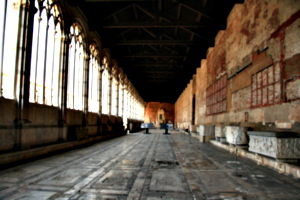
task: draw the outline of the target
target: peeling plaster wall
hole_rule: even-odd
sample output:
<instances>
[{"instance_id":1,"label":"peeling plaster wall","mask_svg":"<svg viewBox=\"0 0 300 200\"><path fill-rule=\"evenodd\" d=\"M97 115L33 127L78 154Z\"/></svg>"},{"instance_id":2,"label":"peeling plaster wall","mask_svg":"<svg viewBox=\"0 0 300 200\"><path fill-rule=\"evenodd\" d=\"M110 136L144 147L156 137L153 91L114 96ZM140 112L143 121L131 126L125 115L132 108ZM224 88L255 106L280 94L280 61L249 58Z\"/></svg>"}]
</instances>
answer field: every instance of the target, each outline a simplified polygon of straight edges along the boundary
<instances>
[{"instance_id":1,"label":"peeling plaster wall","mask_svg":"<svg viewBox=\"0 0 300 200\"><path fill-rule=\"evenodd\" d=\"M201 65L196 74L196 125L201 124L227 124L249 122L259 123L261 128L268 123L275 128L283 128L282 124L287 123L291 125L290 129L300 132L300 37L300 1L296 0L290 0L286 1L278 0L246 0L244 4L236 4L228 17L226 30L220 30L215 39L215 46L208 49L207 58L201 61ZM176 102L176 122L178 125L191 123L188 116L192 116L191 105L191 100L192 92L188 85ZM219 80L222 76L227 76L226 89L226 110L221 103L224 99L221 95ZM208 112L208 109L212 109L213 113ZM212 98L207 98L212 94Z\"/></svg>"}]
</instances>

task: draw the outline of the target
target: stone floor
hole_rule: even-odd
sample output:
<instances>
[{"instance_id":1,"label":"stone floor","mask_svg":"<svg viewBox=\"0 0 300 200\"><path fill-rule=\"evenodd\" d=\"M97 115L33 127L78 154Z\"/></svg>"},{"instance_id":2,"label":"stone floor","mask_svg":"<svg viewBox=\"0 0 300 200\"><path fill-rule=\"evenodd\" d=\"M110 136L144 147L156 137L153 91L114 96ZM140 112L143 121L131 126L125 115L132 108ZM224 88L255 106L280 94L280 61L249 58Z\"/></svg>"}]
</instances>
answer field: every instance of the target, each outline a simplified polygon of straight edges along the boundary
<instances>
[{"instance_id":1,"label":"stone floor","mask_svg":"<svg viewBox=\"0 0 300 200\"><path fill-rule=\"evenodd\" d=\"M164 135L162 130L150 130L151 134L135 133L64 153L0 171L0 199L27 199L31 200L54 199L104 199L108 200L127 199L155 200L162 199L178 200L189 199L226 199L230 200L249 199L300 199L300 181L280 174L270 169L260 166L249 160L238 158L231 154L208 143L200 143L194 138L182 135L176 131L170 131L171 135Z\"/></svg>"}]
</instances>

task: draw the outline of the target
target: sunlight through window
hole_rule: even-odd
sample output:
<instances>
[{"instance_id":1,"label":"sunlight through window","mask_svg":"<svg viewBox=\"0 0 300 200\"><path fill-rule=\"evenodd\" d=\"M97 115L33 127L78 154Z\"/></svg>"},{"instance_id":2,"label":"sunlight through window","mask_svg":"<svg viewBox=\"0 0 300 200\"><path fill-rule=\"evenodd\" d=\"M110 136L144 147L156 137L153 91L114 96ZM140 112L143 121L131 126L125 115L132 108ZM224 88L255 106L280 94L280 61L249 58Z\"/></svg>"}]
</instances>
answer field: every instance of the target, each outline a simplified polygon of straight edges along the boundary
<instances>
[{"instance_id":1,"label":"sunlight through window","mask_svg":"<svg viewBox=\"0 0 300 200\"><path fill-rule=\"evenodd\" d=\"M17 46L19 26L20 17L19 16L20 10L19 12L21 2L17 0L9 0L5 1L1 0L1 11L0 15L1 25L1 40L0 38L1 44L1 68L0 66L1 72L1 90L2 94L0 96L11 99L15 98L14 90L15 82L15 76L17 57ZM4 8L6 3L6 9Z\"/></svg>"},{"instance_id":2,"label":"sunlight through window","mask_svg":"<svg viewBox=\"0 0 300 200\"><path fill-rule=\"evenodd\" d=\"M35 6L38 10L34 17L33 39L32 46L31 70L30 83L30 94L29 101L48 105L58 106L59 78L60 60L61 38L61 16L59 11L58 6L51 1L44 1L42 5L39 1L35 1ZM48 12L51 15L47 15Z\"/></svg>"},{"instance_id":3,"label":"sunlight through window","mask_svg":"<svg viewBox=\"0 0 300 200\"><path fill-rule=\"evenodd\" d=\"M90 54L89 73L89 111L94 112L98 112L99 110L99 88L101 86L97 83L99 83L100 75L99 71L100 66L99 61L99 52L97 48L96 44L91 44L90 47Z\"/></svg>"},{"instance_id":4,"label":"sunlight through window","mask_svg":"<svg viewBox=\"0 0 300 200\"><path fill-rule=\"evenodd\" d=\"M83 90L84 68L84 58L83 35L81 26L77 23L74 23L71 27L70 31L71 41L70 45L69 46L69 52L68 79L67 102L67 107L73 109L79 110L83 110Z\"/></svg>"},{"instance_id":5,"label":"sunlight through window","mask_svg":"<svg viewBox=\"0 0 300 200\"><path fill-rule=\"evenodd\" d=\"M108 73L108 69L106 66L102 76L102 113L104 114L108 114L108 94L109 96L108 90L109 82L108 77L109 79ZM106 63L105 65L107 65Z\"/></svg>"}]
</instances>

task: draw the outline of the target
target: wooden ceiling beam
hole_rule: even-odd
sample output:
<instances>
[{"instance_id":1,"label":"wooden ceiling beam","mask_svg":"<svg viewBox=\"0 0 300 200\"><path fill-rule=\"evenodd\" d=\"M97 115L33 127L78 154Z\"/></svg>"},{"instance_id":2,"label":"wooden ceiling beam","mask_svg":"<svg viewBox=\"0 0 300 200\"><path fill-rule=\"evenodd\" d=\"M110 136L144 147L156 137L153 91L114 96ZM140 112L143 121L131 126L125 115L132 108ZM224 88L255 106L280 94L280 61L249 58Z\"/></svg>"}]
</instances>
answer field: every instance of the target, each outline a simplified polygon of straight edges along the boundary
<instances>
[{"instance_id":1,"label":"wooden ceiling beam","mask_svg":"<svg viewBox=\"0 0 300 200\"><path fill-rule=\"evenodd\" d=\"M178 27L191 28L208 28L208 26L204 26L199 23L192 22L186 21L180 21L164 22L166 21L160 22L151 21L149 22L121 22L112 24L111 22L106 24L102 24L102 27L106 29L111 29L130 28L174 28Z\"/></svg>"},{"instance_id":2,"label":"wooden ceiling beam","mask_svg":"<svg viewBox=\"0 0 300 200\"><path fill-rule=\"evenodd\" d=\"M167 63L156 63L158 64L154 63L148 63L150 64L144 63L146 64L135 64L131 66L140 67L145 67L143 66L147 67L154 66L160 67L159 66L163 67L166 66L183 66L183 64L179 64Z\"/></svg>"},{"instance_id":3,"label":"wooden ceiling beam","mask_svg":"<svg viewBox=\"0 0 300 200\"><path fill-rule=\"evenodd\" d=\"M139 5L135 4L135 6L141 10L143 12L148 15L152 18L155 19L156 15L146 9Z\"/></svg>"},{"instance_id":4,"label":"wooden ceiling beam","mask_svg":"<svg viewBox=\"0 0 300 200\"><path fill-rule=\"evenodd\" d=\"M205 39L203 36L196 32L189 29L185 27L178 27L184 30L197 36L203 39Z\"/></svg>"},{"instance_id":5,"label":"wooden ceiling beam","mask_svg":"<svg viewBox=\"0 0 300 200\"><path fill-rule=\"evenodd\" d=\"M153 33L147 29L143 27L141 27L144 31L151 35L152 37L157 38L156 34Z\"/></svg>"},{"instance_id":6,"label":"wooden ceiling beam","mask_svg":"<svg viewBox=\"0 0 300 200\"><path fill-rule=\"evenodd\" d=\"M126 6L123 8L113 12L113 13L104 18L102 21L105 21L106 19L110 19L109 18L114 16L119 13L124 11L125 10L130 8L134 6L132 5L136 5L135 4L131 4L127 6Z\"/></svg>"},{"instance_id":7,"label":"wooden ceiling beam","mask_svg":"<svg viewBox=\"0 0 300 200\"><path fill-rule=\"evenodd\" d=\"M126 41L121 41L116 43L116 45L196 45L201 44L197 41L185 40L130 40Z\"/></svg>"},{"instance_id":8,"label":"wooden ceiling beam","mask_svg":"<svg viewBox=\"0 0 300 200\"><path fill-rule=\"evenodd\" d=\"M85 0L85 2L142 2L149 1L147 2L152 1L154 0Z\"/></svg>"},{"instance_id":9,"label":"wooden ceiling beam","mask_svg":"<svg viewBox=\"0 0 300 200\"><path fill-rule=\"evenodd\" d=\"M126 55L122 57L134 57L139 58L154 57L163 57L161 58L168 57L185 57L188 55L182 55L166 54L158 54L154 53L156 54L140 54Z\"/></svg>"},{"instance_id":10,"label":"wooden ceiling beam","mask_svg":"<svg viewBox=\"0 0 300 200\"><path fill-rule=\"evenodd\" d=\"M212 17L211 17L205 13L204 6L203 8L203 3L193 0L186 1L180 0L173 0L173 2L179 3L183 6L189 9L206 17L210 19L212 19Z\"/></svg>"},{"instance_id":11,"label":"wooden ceiling beam","mask_svg":"<svg viewBox=\"0 0 300 200\"><path fill-rule=\"evenodd\" d=\"M159 81L168 82L174 82L174 77L169 77L165 76L167 77L148 77L146 81L145 79L145 82L161 82ZM142 79L141 77L140 79Z\"/></svg>"}]
</instances>

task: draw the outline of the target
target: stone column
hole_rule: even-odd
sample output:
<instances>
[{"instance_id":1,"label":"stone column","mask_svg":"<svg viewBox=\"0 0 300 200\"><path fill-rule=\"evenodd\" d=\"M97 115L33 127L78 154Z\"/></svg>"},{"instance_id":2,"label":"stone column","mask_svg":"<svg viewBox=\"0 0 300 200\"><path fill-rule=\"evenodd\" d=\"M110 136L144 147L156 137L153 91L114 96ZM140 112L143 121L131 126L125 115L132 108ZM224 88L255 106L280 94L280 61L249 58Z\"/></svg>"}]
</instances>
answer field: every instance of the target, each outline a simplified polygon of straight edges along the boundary
<instances>
[{"instance_id":1,"label":"stone column","mask_svg":"<svg viewBox=\"0 0 300 200\"><path fill-rule=\"evenodd\" d=\"M119 80L119 86L118 90L119 94L118 107L118 116L123 117L123 92L124 92L123 89L123 83L124 85L123 80L123 73L120 69L119 78L118 76Z\"/></svg>"},{"instance_id":2,"label":"stone column","mask_svg":"<svg viewBox=\"0 0 300 200\"><path fill-rule=\"evenodd\" d=\"M59 141L66 141L67 139L67 131L65 125L66 120L67 96L67 91L68 73L68 69L69 57L66 55L69 55L69 45L71 41L67 34L66 36L65 34L64 39L63 48L63 52L62 52L64 56L61 58L63 59L61 63L62 67L60 67L60 75L61 73L60 82L60 89L61 95L60 93L59 108L59 119L58 124L60 128L59 131Z\"/></svg>"},{"instance_id":3,"label":"stone column","mask_svg":"<svg viewBox=\"0 0 300 200\"><path fill-rule=\"evenodd\" d=\"M128 113L127 115L128 111L127 112L128 108L128 99L127 95L128 97L127 93L128 85L128 80L126 75L124 75L123 88L122 87L123 91L123 100L122 98L123 102L122 101L123 105L123 123L126 128L128 128L127 125Z\"/></svg>"},{"instance_id":4,"label":"stone column","mask_svg":"<svg viewBox=\"0 0 300 200\"><path fill-rule=\"evenodd\" d=\"M120 106L119 110L120 108L120 113L119 113L121 117L124 117L124 88L121 84L121 95L120 93L121 102L120 100L121 105L118 106Z\"/></svg>"},{"instance_id":5,"label":"stone column","mask_svg":"<svg viewBox=\"0 0 300 200\"><path fill-rule=\"evenodd\" d=\"M116 112L114 113L117 117L118 115L118 105L119 93L118 88L119 90L119 71L117 65L116 67L116 63L112 68L112 74L114 81L113 81L114 83L112 84L116 84L115 86L117 87L113 88L116 90L114 91L116 95L117 96L111 98L115 98L116 99L111 99L115 101L115 105L111 105L111 106L115 106Z\"/></svg>"},{"instance_id":6,"label":"stone column","mask_svg":"<svg viewBox=\"0 0 300 200\"><path fill-rule=\"evenodd\" d=\"M101 117L102 111L102 77L104 69L104 65L100 63L100 65L98 69L98 90L99 106L99 110L98 114L100 118Z\"/></svg>"},{"instance_id":7,"label":"stone column","mask_svg":"<svg viewBox=\"0 0 300 200\"><path fill-rule=\"evenodd\" d=\"M119 116L119 97L120 99L119 95L120 97L119 90L119 82L117 82L116 85L116 95L117 93L116 98L116 116Z\"/></svg>"},{"instance_id":8,"label":"stone column","mask_svg":"<svg viewBox=\"0 0 300 200\"><path fill-rule=\"evenodd\" d=\"M128 114L128 103L127 90L125 85L123 90L124 92L123 107L123 119L124 125L127 125L127 120L128 116L127 112Z\"/></svg>"},{"instance_id":9,"label":"stone column","mask_svg":"<svg viewBox=\"0 0 300 200\"><path fill-rule=\"evenodd\" d=\"M128 103L129 107L128 105L129 111L128 112L130 120L131 118L132 120L132 97L131 84L128 92Z\"/></svg>"},{"instance_id":10,"label":"stone column","mask_svg":"<svg viewBox=\"0 0 300 200\"><path fill-rule=\"evenodd\" d=\"M23 125L28 121L28 112L29 98L30 76L31 53L32 43L32 37L33 29L34 15L37 10L34 5L34 1L32 0L31 1L27 0L22 3L19 8L20 11L19 36L17 47L17 51L18 51L17 55L16 70L16 82L15 86L14 91L16 95L17 103L17 110L15 122L16 134L15 149L23 149L22 142L22 136L23 138L22 129Z\"/></svg>"},{"instance_id":11,"label":"stone column","mask_svg":"<svg viewBox=\"0 0 300 200\"><path fill-rule=\"evenodd\" d=\"M112 107L112 82L113 76L112 78L111 74L109 74L108 81L108 115L111 115Z\"/></svg>"},{"instance_id":12,"label":"stone column","mask_svg":"<svg viewBox=\"0 0 300 200\"><path fill-rule=\"evenodd\" d=\"M83 111L82 126L85 127L86 127L87 123L88 104L88 100L89 82L89 68L90 56L87 52L84 57L85 60L84 65L84 81L83 79L84 88L83 95L84 93L83 100Z\"/></svg>"}]
</instances>

